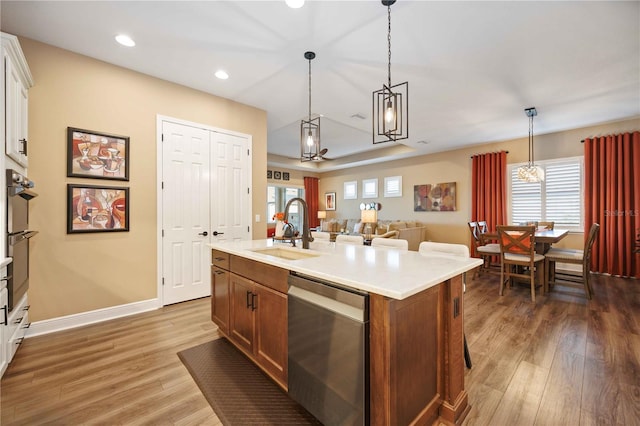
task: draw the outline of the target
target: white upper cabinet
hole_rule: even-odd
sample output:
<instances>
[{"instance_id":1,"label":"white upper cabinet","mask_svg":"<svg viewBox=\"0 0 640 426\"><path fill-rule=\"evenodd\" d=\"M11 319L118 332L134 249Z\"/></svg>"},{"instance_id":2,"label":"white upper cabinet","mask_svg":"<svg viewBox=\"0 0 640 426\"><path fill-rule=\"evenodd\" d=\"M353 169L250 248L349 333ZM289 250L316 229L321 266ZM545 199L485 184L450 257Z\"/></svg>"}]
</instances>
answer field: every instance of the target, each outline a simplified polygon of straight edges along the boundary
<instances>
[{"instance_id":1,"label":"white upper cabinet","mask_svg":"<svg viewBox=\"0 0 640 426\"><path fill-rule=\"evenodd\" d=\"M4 71L5 113L5 136L6 154L17 163L26 168L28 164L28 91L33 85L33 80L25 58L18 41L17 37L1 32L2 42L2 51Z\"/></svg>"}]
</instances>

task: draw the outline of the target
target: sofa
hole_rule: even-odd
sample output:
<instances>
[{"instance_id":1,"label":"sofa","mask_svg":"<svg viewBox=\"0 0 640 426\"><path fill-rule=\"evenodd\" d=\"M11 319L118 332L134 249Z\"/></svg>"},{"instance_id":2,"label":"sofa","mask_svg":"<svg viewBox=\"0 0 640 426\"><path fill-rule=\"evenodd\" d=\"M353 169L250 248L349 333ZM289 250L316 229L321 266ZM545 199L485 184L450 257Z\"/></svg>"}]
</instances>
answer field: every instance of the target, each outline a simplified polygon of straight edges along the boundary
<instances>
[{"instance_id":1,"label":"sofa","mask_svg":"<svg viewBox=\"0 0 640 426\"><path fill-rule=\"evenodd\" d=\"M402 239L408 240L409 250L417 251L421 242L427 240L426 225L420 221L406 220L402 221L398 220L394 221L388 220L380 220L376 223L371 224L372 230L371 232L373 237L388 237ZM321 230L325 232L348 232L351 234L365 234L364 226L359 219L332 219L322 222Z\"/></svg>"}]
</instances>

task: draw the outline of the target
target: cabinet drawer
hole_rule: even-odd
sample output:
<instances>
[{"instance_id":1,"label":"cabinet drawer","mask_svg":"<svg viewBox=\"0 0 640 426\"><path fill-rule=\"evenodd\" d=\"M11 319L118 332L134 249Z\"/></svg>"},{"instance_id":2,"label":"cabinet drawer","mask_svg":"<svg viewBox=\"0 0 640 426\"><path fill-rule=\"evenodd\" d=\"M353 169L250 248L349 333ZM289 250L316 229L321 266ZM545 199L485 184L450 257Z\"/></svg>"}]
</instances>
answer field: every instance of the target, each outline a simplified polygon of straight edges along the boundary
<instances>
[{"instance_id":1,"label":"cabinet drawer","mask_svg":"<svg viewBox=\"0 0 640 426\"><path fill-rule=\"evenodd\" d=\"M10 362L21 344L25 336L27 328L30 326L29 319L28 310L22 310L20 316L13 321L13 334L9 340L7 350L8 362Z\"/></svg>"},{"instance_id":2,"label":"cabinet drawer","mask_svg":"<svg viewBox=\"0 0 640 426\"><path fill-rule=\"evenodd\" d=\"M28 308L29 310L27 294L25 295L11 311L8 316L8 323L5 336L9 337L14 335L22 325L28 323Z\"/></svg>"},{"instance_id":3,"label":"cabinet drawer","mask_svg":"<svg viewBox=\"0 0 640 426\"><path fill-rule=\"evenodd\" d=\"M222 251L217 250L213 249L212 252L212 265L216 266L223 269L229 270L229 260L230 256L229 254Z\"/></svg>"},{"instance_id":4,"label":"cabinet drawer","mask_svg":"<svg viewBox=\"0 0 640 426\"><path fill-rule=\"evenodd\" d=\"M241 275L265 286L273 289L282 293L287 293L288 289L287 279L290 271L278 267L248 259L239 256L231 255L230 260L231 267L230 270L236 274Z\"/></svg>"}]
</instances>

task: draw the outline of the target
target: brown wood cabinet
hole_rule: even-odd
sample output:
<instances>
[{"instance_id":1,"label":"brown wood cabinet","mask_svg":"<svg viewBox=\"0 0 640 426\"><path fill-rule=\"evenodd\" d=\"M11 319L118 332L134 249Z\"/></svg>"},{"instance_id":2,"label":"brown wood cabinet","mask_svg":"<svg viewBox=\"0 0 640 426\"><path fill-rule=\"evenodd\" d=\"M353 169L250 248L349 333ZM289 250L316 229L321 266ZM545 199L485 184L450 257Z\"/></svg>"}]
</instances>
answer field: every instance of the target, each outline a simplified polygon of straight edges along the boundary
<instances>
[{"instance_id":1,"label":"brown wood cabinet","mask_svg":"<svg viewBox=\"0 0 640 426\"><path fill-rule=\"evenodd\" d=\"M256 283L255 290L257 297L257 307L255 311L255 328L256 334L254 352L258 361L271 375L281 378L284 385L287 386L288 338L288 314L287 295Z\"/></svg>"},{"instance_id":2,"label":"brown wood cabinet","mask_svg":"<svg viewBox=\"0 0 640 426\"><path fill-rule=\"evenodd\" d=\"M212 250L212 256L211 261L212 265L211 270L211 319L220 329L226 336L229 332L229 258L229 254L218 250Z\"/></svg>"},{"instance_id":3,"label":"brown wood cabinet","mask_svg":"<svg viewBox=\"0 0 640 426\"><path fill-rule=\"evenodd\" d=\"M287 295L286 295L288 271L280 268L231 255L217 250L212 250L212 321L218 325L222 333L233 343L255 361L259 366L285 389L287 388Z\"/></svg>"},{"instance_id":4,"label":"brown wood cabinet","mask_svg":"<svg viewBox=\"0 0 640 426\"><path fill-rule=\"evenodd\" d=\"M255 316L253 306L255 302L254 297L254 283L247 279L231 272L230 277L230 286L231 294L230 303L229 338L247 352L254 353Z\"/></svg>"},{"instance_id":5,"label":"brown wood cabinet","mask_svg":"<svg viewBox=\"0 0 640 426\"><path fill-rule=\"evenodd\" d=\"M212 288L211 293L211 320L218 325L221 331L225 334L229 334L229 272L216 266L212 266L211 271L211 284Z\"/></svg>"},{"instance_id":6,"label":"brown wood cabinet","mask_svg":"<svg viewBox=\"0 0 640 426\"><path fill-rule=\"evenodd\" d=\"M458 425L462 423L470 409L464 384L462 275L458 275L404 299L399 300L373 293L369 294L370 336L369 351L370 425L430 424L439 423ZM212 319L218 324L228 323L227 331L221 326L222 333L286 390L288 377L287 360L288 320L287 280L290 271L264 263L214 250L212 272L215 276L215 288L212 304Z\"/></svg>"}]
</instances>

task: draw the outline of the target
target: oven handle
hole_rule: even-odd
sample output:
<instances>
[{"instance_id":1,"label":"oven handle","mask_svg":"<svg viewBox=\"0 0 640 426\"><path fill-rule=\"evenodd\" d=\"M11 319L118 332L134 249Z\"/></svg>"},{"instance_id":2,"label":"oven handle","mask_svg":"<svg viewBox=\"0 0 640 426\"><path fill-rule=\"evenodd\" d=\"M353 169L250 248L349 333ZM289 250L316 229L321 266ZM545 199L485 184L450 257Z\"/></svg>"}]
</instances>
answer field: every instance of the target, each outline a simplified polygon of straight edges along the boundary
<instances>
[{"instance_id":1,"label":"oven handle","mask_svg":"<svg viewBox=\"0 0 640 426\"><path fill-rule=\"evenodd\" d=\"M9 245L15 245L22 241L26 240L38 234L38 231L26 231L17 234L9 235Z\"/></svg>"}]
</instances>

